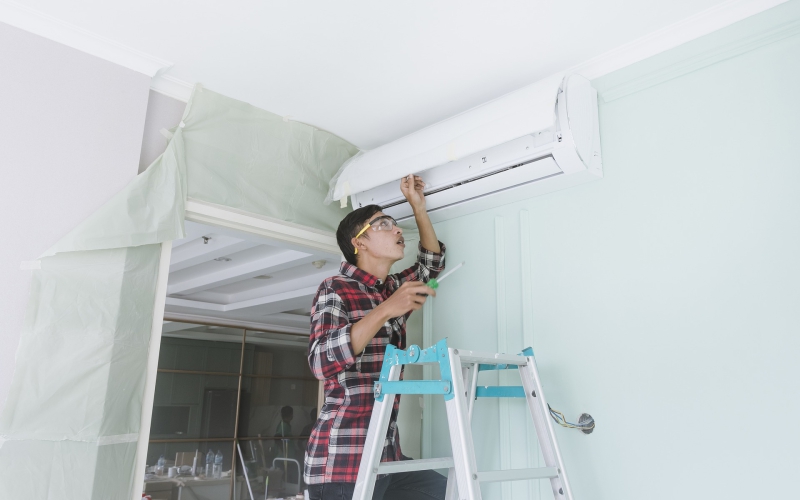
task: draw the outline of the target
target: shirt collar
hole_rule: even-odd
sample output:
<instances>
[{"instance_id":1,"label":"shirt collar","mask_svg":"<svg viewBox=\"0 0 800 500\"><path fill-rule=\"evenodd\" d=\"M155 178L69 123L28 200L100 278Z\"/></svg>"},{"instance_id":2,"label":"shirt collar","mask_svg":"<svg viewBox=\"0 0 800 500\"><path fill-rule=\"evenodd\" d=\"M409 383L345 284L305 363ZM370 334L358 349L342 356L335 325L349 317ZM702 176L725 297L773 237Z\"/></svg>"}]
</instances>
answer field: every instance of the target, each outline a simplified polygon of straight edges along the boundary
<instances>
[{"instance_id":1,"label":"shirt collar","mask_svg":"<svg viewBox=\"0 0 800 500\"><path fill-rule=\"evenodd\" d=\"M340 273L368 286L373 287L380 286L382 283L380 279L369 273L345 261L341 263L340 269Z\"/></svg>"}]
</instances>

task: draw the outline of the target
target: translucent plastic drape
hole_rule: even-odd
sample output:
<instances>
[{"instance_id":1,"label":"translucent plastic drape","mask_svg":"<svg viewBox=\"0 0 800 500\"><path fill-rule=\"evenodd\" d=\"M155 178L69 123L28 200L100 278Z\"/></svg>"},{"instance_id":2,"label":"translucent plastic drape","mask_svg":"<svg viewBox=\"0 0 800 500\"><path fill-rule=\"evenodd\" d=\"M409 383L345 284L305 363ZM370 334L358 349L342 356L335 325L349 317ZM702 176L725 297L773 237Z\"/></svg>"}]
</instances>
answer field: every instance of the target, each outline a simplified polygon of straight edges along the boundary
<instances>
[{"instance_id":1,"label":"translucent plastic drape","mask_svg":"<svg viewBox=\"0 0 800 500\"><path fill-rule=\"evenodd\" d=\"M343 163L357 152L357 148L335 135L298 122L292 121L242 102L231 99L206 89L199 88L194 92L191 105L184 118L183 137L186 144L186 161L188 172L189 197L327 231L334 231L348 211L335 206L321 204L328 190L329 181Z\"/></svg>"},{"instance_id":2,"label":"translucent plastic drape","mask_svg":"<svg viewBox=\"0 0 800 500\"><path fill-rule=\"evenodd\" d=\"M11 390L0 420L0 498L34 500L131 499L133 492L136 451L159 271L160 243L184 237L185 202L190 197L324 230L333 230L346 211L321 204L331 176L357 149L336 136L230 99L198 86L164 154L123 190L40 257L41 269L35 270Z\"/></svg>"},{"instance_id":3,"label":"translucent plastic drape","mask_svg":"<svg viewBox=\"0 0 800 500\"><path fill-rule=\"evenodd\" d=\"M127 248L63 253L40 260L42 269L35 271L11 389L0 423L4 441L0 449L0 491L3 498L38 499L103 499L130 498L155 297L155 287L161 244Z\"/></svg>"}]
</instances>

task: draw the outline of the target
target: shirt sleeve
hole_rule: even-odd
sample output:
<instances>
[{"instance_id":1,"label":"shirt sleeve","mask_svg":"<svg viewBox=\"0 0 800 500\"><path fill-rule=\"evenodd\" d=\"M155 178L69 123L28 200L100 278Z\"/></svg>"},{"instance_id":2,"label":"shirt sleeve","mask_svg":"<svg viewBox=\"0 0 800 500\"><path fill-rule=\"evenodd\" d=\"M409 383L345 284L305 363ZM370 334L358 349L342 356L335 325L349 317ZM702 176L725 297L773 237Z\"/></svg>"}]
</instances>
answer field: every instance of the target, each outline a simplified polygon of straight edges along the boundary
<instances>
[{"instance_id":1,"label":"shirt sleeve","mask_svg":"<svg viewBox=\"0 0 800 500\"><path fill-rule=\"evenodd\" d=\"M350 333L352 325L349 321L343 300L327 282L321 285L316 295L312 309L310 344L308 356L308 361L312 372L317 379L322 380L333 377L356 362L352 349Z\"/></svg>"},{"instance_id":2,"label":"shirt sleeve","mask_svg":"<svg viewBox=\"0 0 800 500\"><path fill-rule=\"evenodd\" d=\"M399 273L392 276L397 288L406 281L420 281L427 282L438 275L445 267L445 256L446 246L439 240L440 250L438 254L423 247L421 243L418 244L418 252L416 264Z\"/></svg>"}]
</instances>

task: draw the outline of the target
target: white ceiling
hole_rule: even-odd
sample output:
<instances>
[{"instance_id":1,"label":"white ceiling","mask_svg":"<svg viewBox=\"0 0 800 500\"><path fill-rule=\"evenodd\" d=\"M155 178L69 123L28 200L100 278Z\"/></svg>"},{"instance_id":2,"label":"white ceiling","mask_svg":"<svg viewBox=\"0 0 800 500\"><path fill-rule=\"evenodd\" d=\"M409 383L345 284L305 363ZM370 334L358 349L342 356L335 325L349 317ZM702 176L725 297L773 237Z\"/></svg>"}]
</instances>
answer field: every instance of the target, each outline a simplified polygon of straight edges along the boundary
<instances>
[{"instance_id":1,"label":"white ceiling","mask_svg":"<svg viewBox=\"0 0 800 500\"><path fill-rule=\"evenodd\" d=\"M190 83L201 82L211 89L270 111L329 130L362 148L372 148L564 69L568 69L659 30L716 6L712 14L706 13L703 22L710 25L729 23L783 0L644 0L430 1L380 2L367 0L290 2L195 0L144 0L116 2L105 0L18 0L20 4L126 46L174 63L167 75ZM684 32L697 24L687 23Z\"/></svg>"},{"instance_id":2,"label":"white ceiling","mask_svg":"<svg viewBox=\"0 0 800 500\"><path fill-rule=\"evenodd\" d=\"M305 335L309 335L311 302L318 286L324 279L338 272L340 257L336 255L317 254L250 234L186 221L187 238L173 242L165 316L179 316L187 323L192 320L213 323L246 322L253 328L269 329ZM175 323L179 330L188 329Z\"/></svg>"},{"instance_id":3,"label":"white ceiling","mask_svg":"<svg viewBox=\"0 0 800 500\"><path fill-rule=\"evenodd\" d=\"M574 68L591 78L642 59L766 9L785 0L516 0L492 1L414 0L393 3L370 0L281 2L258 0L143 0L119 2L104 0L0 0L0 20L121 64L151 76L160 68L169 67L159 78L187 88L195 82L253 105L333 132L363 149L373 148L557 72ZM166 316L244 323L289 332L285 335L258 333L253 340L304 345L304 337L291 338L291 333L309 335L308 310L318 283L338 270L338 255L313 254L248 235L187 222L188 238L174 243L166 309ZM165 335L238 341L239 330L166 321ZM311 262L320 260L328 261L318 270Z\"/></svg>"}]
</instances>

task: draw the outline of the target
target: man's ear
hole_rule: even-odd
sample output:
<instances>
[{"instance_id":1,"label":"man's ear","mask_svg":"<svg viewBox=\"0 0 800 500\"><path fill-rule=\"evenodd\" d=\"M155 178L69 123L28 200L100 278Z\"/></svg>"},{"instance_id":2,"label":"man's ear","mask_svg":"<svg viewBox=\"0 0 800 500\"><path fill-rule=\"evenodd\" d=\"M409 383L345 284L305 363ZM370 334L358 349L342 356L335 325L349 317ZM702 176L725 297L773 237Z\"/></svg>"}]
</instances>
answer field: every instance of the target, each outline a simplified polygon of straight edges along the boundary
<instances>
[{"instance_id":1,"label":"man's ear","mask_svg":"<svg viewBox=\"0 0 800 500\"><path fill-rule=\"evenodd\" d=\"M365 248L362 241L361 247L360 245L359 247L360 240L365 239L369 239L369 237L367 234L363 234L362 233L361 238L355 238L355 237L351 239L351 244L353 244L354 249L358 249L359 252L362 252Z\"/></svg>"},{"instance_id":2,"label":"man's ear","mask_svg":"<svg viewBox=\"0 0 800 500\"><path fill-rule=\"evenodd\" d=\"M363 248L359 248L359 242L357 238L352 238L351 241L352 246L353 244L354 249L358 249L356 250L361 251L363 250Z\"/></svg>"}]
</instances>

